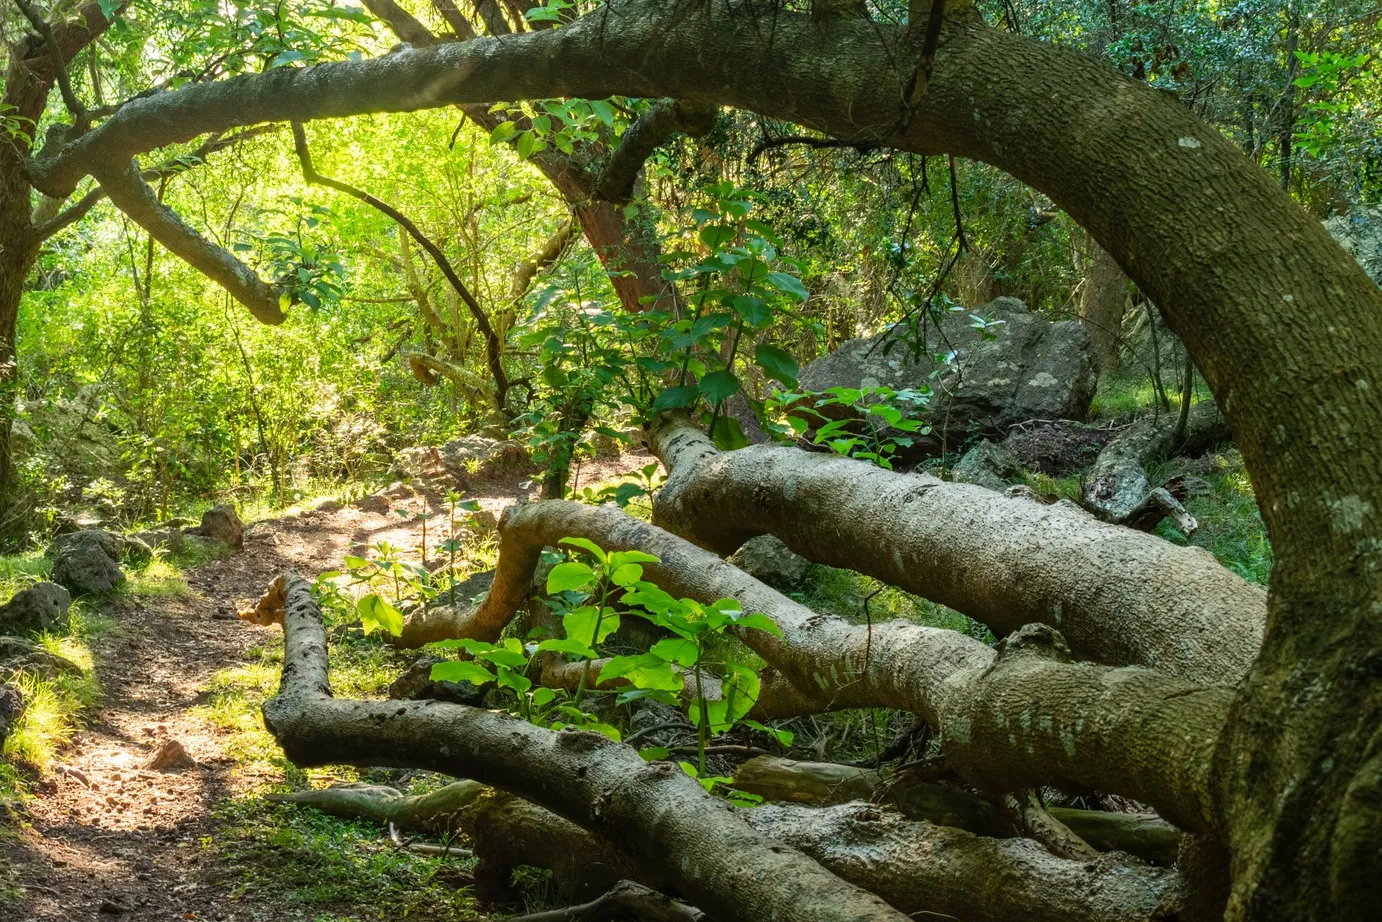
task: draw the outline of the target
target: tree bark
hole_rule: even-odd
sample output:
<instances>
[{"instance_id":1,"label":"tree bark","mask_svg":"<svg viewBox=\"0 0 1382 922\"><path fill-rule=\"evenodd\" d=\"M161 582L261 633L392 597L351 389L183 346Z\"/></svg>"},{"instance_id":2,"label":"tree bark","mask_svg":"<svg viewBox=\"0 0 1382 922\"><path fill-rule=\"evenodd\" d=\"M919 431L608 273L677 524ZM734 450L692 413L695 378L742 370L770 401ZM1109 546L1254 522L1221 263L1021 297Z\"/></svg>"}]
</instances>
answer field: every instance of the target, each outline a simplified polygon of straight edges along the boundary
<instances>
[{"instance_id":1,"label":"tree bark","mask_svg":"<svg viewBox=\"0 0 1382 922\"><path fill-rule=\"evenodd\" d=\"M1196 682L1238 682L1254 661L1265 618L1265 592L1221 566L1203 549L1178 547L1156 537L1098 522L1073 504L1044 505L970 485L886 471L863 462L784 447L758 446L721 454L686 418L674 416L654 427L651 447L672 473L655 501L655 522L726 556L755 534L773 533L797 553L820 563L856 570L963 612L1003 635L1033 621L1059 628L1078 656L1113 665L1139 665Z\"/></svg>"},{"instance_id":2,"label":"tree bark","mask_svg":"<svg viewBox=\"0 0 1382 922\"><path fill-rule=\"evenodd\" d=\"M1130 281L1117 262L1086 233L1084 263L1084 284L1078 308L1078 320L1088 333L1101 374L1116 370L1118 363L1118 348L1122 319L1128 303Z\"/></svg>"},{"instance_id":3,"label":"tree bark","mask_svg":"<svg viewBox=\"0 0 1382 922\"><path fill-rule=\"evenodd\" d=\"M285 651L281 690L263 706L264 722L293 762L303 768L331 764L404 765L473 778L530 799L595 832L669 876L691 900L725 922L779 917L824 922L902 922L906 917L868 893L839 879L800 853L754 831L722 801L714 799L674 764L644 762L635 751L593 733L553 732L505 714L436 702L343 701L333 698L327 676L326 633L309 583L293 574L287 581L284 617Z\"/></svg>"},{"instance_id":4,"label":"tree bark","mask_svg":"<svg viewBox=\"0 0 1382 922\"><path fill-rule=\"evenodd\" d=\"M738 632L741 639L771 666L796 694L773 692L777 716L856 707L900 707L921 715L936 730L948 758L963 777L985 790L1004 792L1048 784L1120 794L1151 805L1183 829L1215 832L1220 822L1209 788L1212 757L1233 694L1225 686L1201 686L1145 670L1068 663L1063 638L1048 626L1030 625L1008 638L996 653L982 642L954 631L927 628L901 620L861 627L818 614L776 592L711 553L613 508L554 501L510 507L500 521L501 547L493 590L464 626L464 635L492 641L524 600L542 548L557 545L563 537L584 537L608 549L636 549L658 556L661 563L645 565L647 577L674 595L708 601L736 598L745 610L772 617L785 636L752 630Z\"/></svg>"}]
</instances>

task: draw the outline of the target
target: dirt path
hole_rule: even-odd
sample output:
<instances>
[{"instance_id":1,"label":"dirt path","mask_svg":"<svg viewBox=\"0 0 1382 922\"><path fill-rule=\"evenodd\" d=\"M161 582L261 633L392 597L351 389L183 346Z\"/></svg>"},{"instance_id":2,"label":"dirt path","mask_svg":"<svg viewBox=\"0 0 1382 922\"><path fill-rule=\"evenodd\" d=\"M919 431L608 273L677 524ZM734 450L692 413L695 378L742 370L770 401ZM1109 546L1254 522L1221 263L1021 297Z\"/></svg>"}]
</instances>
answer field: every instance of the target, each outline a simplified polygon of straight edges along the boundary
<instances>
[{"instance_id":1,"label":"dirt path","mask_svg":"<svg viewBox=\"0 0 1382 922\"><path fill-rule=\"evenodd\" d=\"M15 838L0 839L0 865L11 864L28 899L0 904L2 920L88 920L142 922L310 919L313 913L301 905L288 907L231 899L217 886L212 810L236 789L233 761L225 755L227 739L188 712L205 701L209 681L219 671L248 661L247 650L269 641L278 628L259 628L236 619L235 609L252 603L275 575L290 567L310 575L337 567L348 550L384 539L408 549L418 546L418 527L373 502L344 506L331 504L294 516L265 521L248 528L242 552L188 571L189 595L165 598L116 598L102 610L118 627L96 644L94 651L103 688L101 707L64 753L61 767L41 784L28 809L29 826ZM496 515L522 491L518 477L471 486L486 512ZM167 739L180 742L197 765L173 770L148 769L145 764ZM620 474L649 462L646 456L628 455L587 472L583 480ZM414 501L398 505L415 510Z\"/></svg>"}]
</instances>

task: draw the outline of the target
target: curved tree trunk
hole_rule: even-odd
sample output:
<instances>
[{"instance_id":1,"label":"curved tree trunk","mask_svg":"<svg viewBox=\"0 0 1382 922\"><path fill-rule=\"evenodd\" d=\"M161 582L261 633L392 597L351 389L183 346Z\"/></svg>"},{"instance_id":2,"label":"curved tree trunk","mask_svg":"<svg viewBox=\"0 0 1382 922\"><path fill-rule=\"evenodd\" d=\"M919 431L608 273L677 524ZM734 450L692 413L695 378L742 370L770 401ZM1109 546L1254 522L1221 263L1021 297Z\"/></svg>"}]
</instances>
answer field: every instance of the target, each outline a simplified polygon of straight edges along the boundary
<instances>
[{"instance_id":1,"label":"curved tree trunk","mask_svg":"<svg viewBox=\"0 0 1382 922\"><path fill-rule=\"evenodd\" d=\"M1034 621L1060 629L1076 654L1102 663L1140 665L1197 682L1238 682L1255 657L1265 619L1266 593L1219 565L1206 550L1176 546L1156 537L1099 522L1072 504L1045 505L923 475L893 473L859 461L783 447L757 446L723 454L684 417L674 416L653 427L652 448L672 473L655 501L655 521L703 546L727 555L752 536L770 532L807 559L861 572L968 614L1001 635Z\"/></svg>"}]
</instances>

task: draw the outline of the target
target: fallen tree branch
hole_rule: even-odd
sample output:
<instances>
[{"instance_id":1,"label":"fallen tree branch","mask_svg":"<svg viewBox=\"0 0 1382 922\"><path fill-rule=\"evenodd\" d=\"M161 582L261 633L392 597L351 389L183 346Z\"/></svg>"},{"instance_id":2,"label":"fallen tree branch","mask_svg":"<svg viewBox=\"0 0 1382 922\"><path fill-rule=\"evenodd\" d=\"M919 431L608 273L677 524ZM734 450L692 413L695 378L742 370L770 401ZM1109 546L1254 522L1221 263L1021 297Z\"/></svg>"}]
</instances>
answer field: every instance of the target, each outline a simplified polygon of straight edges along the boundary
<instances>
[{"instance_id":1,"label":"fallen tree branch","mask_svg":"<svg viewBox=\"0 0 1382 922\"><path fill-rule=\"evenodd\" d=\"M817 805L831 805L861 800L896 808L904 817L959 828L980 835L1008 838L1019 833L988 799L953 786L932 783L912 777L907 769L890 775L878 771L830 763L796 761L773 756L760 756L738 766L733 787L775 801ZM1049 815L1099 851L1124 851L1156 864L1173 865L1182 834L1155 814L1119 813L1047 806Z\"/></svg>"},{"instance_id":2,"label":"fallen tree branch","mask_svg":"<svg viewBox=\"0 0 1382 922\"><path fill-rule=\"evenodd\" d=\"M1108 855L1080 863L1054 857L1030 839L995 840L929 823L910 822L875 806L856 803L822 809L787 804L736 811L751 826L787 838L830 870L862 888L882 895L895 908L913 918L953 916L971 922L1146 922L1177 893L1178 874ZM665 874L633 860L606 840L525 800L502 793L478 797L459 817L481 863L475 870L477 884L487 893L501 890L519 864L551 869L558 890L577 899L591 898L625 878L659 889L669 886ZM375 814L333 809L324 801L316 805L338 815L370 817Z\"/></svg>"},{"instance_id":3,"label":"fallen tree branch","mask_svg":"<svg viewBox=\"0 0 1382 922\"><path fill-rule=\"evenodd\" d=\"M722 454L688 419L675 414L654 427L649 443L671 474L655 501L654 521L700 545L727 555L756 534L773 533L795 552L817 562L855 570L966 613L1001 635L1034 621L1058 628L1079 656L1114 665L1140 665L1196 682L1238 682L1255 658L1266 619L1266 592L1218 564L1206 550L1176 546L1159 538L1097 522L1072 504L1043 505L1003 496L980 487L887 471L859 461L776 446L757 446Z\"/></svg>"},{"instance_id":4,"label":"fallen tree branch","mask_svg":"<svg viewBox=\"0 0 1382 922\"><path fill-rule=\"evenodd\" d=\"M1050 784L1120 794L1152 805L1183 829L1214 831L1219 821L1209 792L1213 749L1227 717L1232 690L1223 686L1201 686L1146 670L1069 663L1062 637L1049 627L1031 624L1007 639L997 652L970 636L900 620L860 627L812 612L702 549L614 508L555 501L509 507L500 521L500 556L491 593L466 618L453 623L458 635L493 641L524 601L543 546L555 546L565 537L583 537L611 550L637 549L658 556L660 563L646 565L647 577L670 593L705 601L735 597L745 609L772 617L784 634L781 639L762 631L740 631L740 638L787 680L796 693L773 702L784 711L767 717L854 707L887 707L914 710L936 728L951 762L967 780L990 791L1003 792Z\"/></svg>"},{"instance_id":5,"label":"fallen tree branch","mask_svg":"<svg viewBox=\"0 0 1382 922\"><path fill-rule=\"evenodd\" d=\"M580 905L515 917L509 922L597 922L634 918L648 922L707 922L707 917L699 909L672 899L657 891L636 882L623 880L595 900Z\"/></svg>"},{"instance_id":6,"label":"fallen tree branch","mask_svg":"<svg viewBox=\"0 0 1382 922\"><path fill-rule=\"evenodd\" d=\"M635 854L677 882L678 890L725 922L778 917L829 922L836 920L898 922L907 918L874 896L833 876L807 857L760 834L673 764L644 762L634 750L592 733L550 731L505 714L432 701L412 702L344 701L332 697L327 672L326 633L309 583L293 573L287 578L284 616L285 654L280 692L263 705L264 721L291 760L301 767L343 763L361 765L406 765L472 778L532 799Z\"/></svg>"}]
</instances>

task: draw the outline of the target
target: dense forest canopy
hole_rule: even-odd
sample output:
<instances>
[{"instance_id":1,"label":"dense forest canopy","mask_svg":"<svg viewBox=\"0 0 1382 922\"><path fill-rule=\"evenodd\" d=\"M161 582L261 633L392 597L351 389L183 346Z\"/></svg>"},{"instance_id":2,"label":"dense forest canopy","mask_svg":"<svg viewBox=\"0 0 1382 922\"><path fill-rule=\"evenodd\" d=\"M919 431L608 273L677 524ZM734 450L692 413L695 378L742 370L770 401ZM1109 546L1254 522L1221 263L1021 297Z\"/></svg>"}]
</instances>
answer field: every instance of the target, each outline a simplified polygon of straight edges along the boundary
<instances>
[{"instance_id":1,"label":"dense forest canopy","mask_svg":"<svg viewBox=\"0 0 1382 922\"><path fill-rule=\"evenodd\" d=\"M508 688L535 734L505 749L508 724L484 710L418 711L363 735L375 704L328 698L321 617L344 597L289 574L260 606L282 625L294 670L264 719L298 764L403 764L496 784L584 843L641 859L648 848L667 858L630 874L722 918L890 918L920 901L825 858L829 819L756 813L709 819L686 804L685 776L645 773L625 746L577 752L533 710L571 697L567 723L619 737L616 719L580 709L586 691L617 679L673 703L690 701L697 733L693 794L713 735L750 728L790 748L777 722L847 707L917 714L921 755L1041 844L1039 861L948 841L973 864L915 871L947 895L938 905L981 910L985 861L1041 894L1032 918L1362 919L1379 868L1382 691L1376 677L1382 423L1382 10L1366 0L13 0L1 21L7 50L0 116L0 539L8 552L95 527L166 537L180 516L230 499L268 514L326 492L481 473L496 451L520 455L536 496L499 518L496 575L475 606L456 603L458 493L424 507L420 566L347 556L344 573L395 585L345 608L406 647L444 641L460 660L435 674ZM715 557L764 534L815 563L875 578L955 614L963 628L822 618ZM1041 790L1122 796L1185 832L1174 871L1128 871L1132 887L1071 910L1085 886L1073 868L1095 852L1043 806ZM502 646L546 546L576 554L549 575L548 647ZM607 599L691 646L608 658ZM581 466L647 442L655 463L621 483L583 485ZM426 569L428 519L449 516L449 584ZM734 637L756 664L709 664L700 631ZM706 876L674 870L684 857L737 844Z\"/></svg>"}]
</instances>

